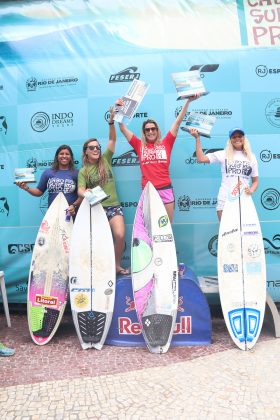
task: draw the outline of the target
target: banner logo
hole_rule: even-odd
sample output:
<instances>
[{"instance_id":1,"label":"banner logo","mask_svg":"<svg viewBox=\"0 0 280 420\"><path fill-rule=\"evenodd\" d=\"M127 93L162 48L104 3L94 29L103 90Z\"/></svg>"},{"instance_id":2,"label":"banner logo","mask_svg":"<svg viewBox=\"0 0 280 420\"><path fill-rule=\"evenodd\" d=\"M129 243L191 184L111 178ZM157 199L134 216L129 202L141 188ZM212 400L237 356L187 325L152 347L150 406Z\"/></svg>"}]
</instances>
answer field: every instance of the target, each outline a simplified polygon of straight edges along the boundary
<instances>
[{"instance_id":1,"label":"banner logo","mask_svg":"<svg viewBox=\"0 0 280 420\"><path fill-rule=\"evenodd\" d=\"M276 99L272 99L267 105L265 109L265 115L268 122L273 126L279 128L280 126L280 99L278 98L274 98Z\"/></svg>"},{"instance_id":2,"label":"banner logo","mask_svg":"<svg viewBox=\"0 0 280 420\"><path fill-rule=\"evenodd\" d=\"M137 155L134 150L130 150L126 152L117 157L114 157L112 160L112 166L139 166L139 159Z\"/></svg>"},{"instance_id":3,"label":"banner logo","mask_svg":"<svg viewBox=\"0 0 280 420\"><path fill-rule=\"evenodd\" d=\"M124 82L129 82L134 80L135 79L140 79L140 73L136 72L138 68L134 66L131 66L115 74L112 74L109 79L109 83Z\"/></svg>"},{"instance_id":4,"label":"banner logo","mask_svg":"<svg viewBox=\"0 0 280 420\"><path fill-rule=\"evenodd\" d=\"M7 134L8 124L7 126L7 121L5 116L0 116L0 133L2 133L6 135Z\"/></svg>"},{"instance_id":5,"label":"banner logo","mask_svg":"<svg viewBox=\"0 0 280 420\"><path fill-rule=\"evenodd\" d=\"M9 205L6 197L0 197L0 215L6 215L8 218L9 214Z\"/></svg>"},{"instance_id":6,"label":"banner logo","mask_svg":"<svg viewBox=\"0 0 280 420\"><path fill-rule=\"evenodd\" d=\"M278 208L280 203L280 195L279 191L273 188L268 188L262 193L261 198L261 203L264 208L268 210L274 210Z\"/></svg>"},{"instance_id":7,"label":"banner logo","mask_svg":"<svg viewBox=\"0 0 280 420\"><path fill-rule=\"evenodd\" d=\"M31 126L33 130L37 132L41 132L46 131L50 124L50 117L44 112L38 112L34 114L31 119Z\"/></svg>"}]
</instances>

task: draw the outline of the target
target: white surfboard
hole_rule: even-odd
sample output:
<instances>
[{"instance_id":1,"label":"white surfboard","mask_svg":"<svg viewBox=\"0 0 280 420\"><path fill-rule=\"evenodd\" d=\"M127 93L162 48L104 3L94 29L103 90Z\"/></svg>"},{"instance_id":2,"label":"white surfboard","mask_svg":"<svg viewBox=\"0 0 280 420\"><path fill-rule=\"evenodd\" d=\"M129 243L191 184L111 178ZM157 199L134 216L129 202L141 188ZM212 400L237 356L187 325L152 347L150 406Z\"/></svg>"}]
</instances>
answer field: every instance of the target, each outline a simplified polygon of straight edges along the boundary
<instances>
[{"instance_id":1,"label":"white surfboard","mask_svg":"<svg viewBox=\"0 0 280 420\"><path fill-rule=\"evenodd\" d=\"M36 344L41 345L48 343L56 332L62 317L67 302L68 292L68 284L70 239L73 225L72 218L67 222L65 209L69 206L65 197L61 191L56 197L47 211L40 226L33 251L30 269L28 287L27 303L28 323L31 336L33 340Z\"/></svg>"},{"instance_id":2,"label":"white surfboard","mask_svg":"<svg viewBox=\"0 0 280 420\"><path fill-rule=\"evenodd\" d=\"M111 322L114 305L116 278L114 246L110 226L105 212L101 204L97 204L91 207L87 199L84 199L77 214L73 229L70 250L69 278L70 284L70 299L73 318L79 340L83 349L93 347L100 350L104 344Z\"/></svg>"},{"instance_id":3,"label":"white surfboard","mask_svg":"<svg viewBox=\"0 0 280 420\"><path fill-rule=\"evenodd\" d=\"M174 237L169 219L167 215L165 207L158 193L149 181L142 193L136 212L133 229L131 253L132 271L132 279L135 307L143 336L150 352L155 353L163 353L167 352L171 342L173 331L175 326L178 303L178 278L177 261Z\"/></svg>"},{"instance_id":4,"label":"white surfboard","mask_svg":"<svg viewBox=\"0 0 280 420\"><path fill-rule=\"evenodd\" d=\"M238 179L232 187L224 208L219 230L218 247L218 277L220 298L225 322L232 339L241 350L250 350L256 344L262 327L265 310L266 294L266 262L261 229L257 213L251 196L245 193L242 181Z\"/></svg>"}]
</instances>

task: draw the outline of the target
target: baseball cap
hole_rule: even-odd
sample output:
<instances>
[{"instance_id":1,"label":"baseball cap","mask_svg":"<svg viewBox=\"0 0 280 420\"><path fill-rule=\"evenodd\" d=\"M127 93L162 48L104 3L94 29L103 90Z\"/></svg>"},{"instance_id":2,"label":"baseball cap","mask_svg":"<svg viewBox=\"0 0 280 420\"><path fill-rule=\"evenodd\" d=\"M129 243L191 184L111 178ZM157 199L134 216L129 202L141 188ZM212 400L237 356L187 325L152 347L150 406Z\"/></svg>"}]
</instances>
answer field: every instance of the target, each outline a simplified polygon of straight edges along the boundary
<instances>
[{"instance_id":1,"label":"baseball cap","mask_svg":"<svg viewBox=\"0 0 280 420\"><path fill-rule=\"evenodd\" d=\"M238 127L236 127L232 129L229 131L229 138L231 138L235 132L241 132L244 137L245 132L244 134L244 130Z\"/></svg>"}]
</instances>

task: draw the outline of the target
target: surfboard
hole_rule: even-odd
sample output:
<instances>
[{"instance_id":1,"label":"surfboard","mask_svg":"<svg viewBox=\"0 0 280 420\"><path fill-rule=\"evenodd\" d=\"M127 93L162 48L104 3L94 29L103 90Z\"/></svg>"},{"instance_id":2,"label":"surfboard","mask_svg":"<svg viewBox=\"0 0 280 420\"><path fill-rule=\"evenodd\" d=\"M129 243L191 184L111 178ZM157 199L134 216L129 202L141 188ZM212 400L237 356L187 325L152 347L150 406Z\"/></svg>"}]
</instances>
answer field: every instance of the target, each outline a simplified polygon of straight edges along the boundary
<instances>
[{"instance_id":1,"label":"surfboard","mask_svg":"<svg viewBox=\"0 0 280 420\"><path fill-rule=\"evenodd\" d=\"M178 275L176 251L174 238L171 225L164 205L157 191L152 184L148 182L141 195L135 216L133 228L131 253L132 271L132 282L135 306L136 311L144 339L150 352L155 353L164 353L168 351L171 341L176 320L178 303Z\"/></svg>"},{"instance_id":2,"label":"surfboard","mask_svg":"<svg viewBox=\"0 0 280 420\"><path fill-rule=\"evenodd\" d=\"M245 186L240 179L236 179L230 191L223 212L219 230L218 245L218 280L221 305L226 325L230 335L235 344L242 350L251 350L256 343L262 327L265 310L266 294L266 265L262 234L258 217L252 197L244 191Z\"/></svg>"},{"instance_id":3,"label":"surfboard","mask_svg":"<svg viewBox=\"0 0 280 420\"><path fill-rule=\"evenodd\" d=\"M73 225L72 219L67 221L65 211L68 207L67 200L61 191L56 197L47 211L40 225L36 239L33 251L29 274L27 301L28 324L31 336L34 342L39 345L43 345L48 343L54 335L60 323L67 301L69 287L68 284L70 239Z\"/></svg>"},{"instance_id":4,"label":"surfboard","mask_svg":"<svg viewBox=\"0 0 280 420\"><path fill-rule=\"evenodd\" d=\"M85 198L80 207L74 223L70 248L70 265L69 269L70 285L70 298L73 320L80 343L83 349L91 348L92 347L101 350L107 335L111 322L113 312L115 295L116 276L114 246L110 226L105 212L101 204L90 206L89 201Z\"/></svg>"}]
</instances>

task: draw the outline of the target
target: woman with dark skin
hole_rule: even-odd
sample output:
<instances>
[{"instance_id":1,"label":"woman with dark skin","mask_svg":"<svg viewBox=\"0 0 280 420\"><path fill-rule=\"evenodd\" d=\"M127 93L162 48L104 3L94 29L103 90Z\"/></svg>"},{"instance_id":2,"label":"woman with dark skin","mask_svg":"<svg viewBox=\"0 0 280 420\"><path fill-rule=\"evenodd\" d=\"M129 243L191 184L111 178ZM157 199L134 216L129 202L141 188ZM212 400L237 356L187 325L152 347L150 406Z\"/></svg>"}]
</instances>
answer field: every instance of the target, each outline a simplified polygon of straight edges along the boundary
<instances>
[{"instance_id":1,"label":"woman with dark skin","mask_svg":"<svg viewBox=\"0 0 280 420\"><path fill-rule=\"evenodd\" d=\"M82 200L82 199L78 197L77 190L77 182L78 170L75 169L73 153L69 145L61 145L56 151L53 164L51 168L45 170L42 174L37 187L29 187L27 183L23 182L18 182L15 184L30 194L37 197L42 196L47 189L48 193L48 208L59 192L63 192L68 203L69 204L68 211L70 215L74 216Z\"/></svg>"}]
</instances>

